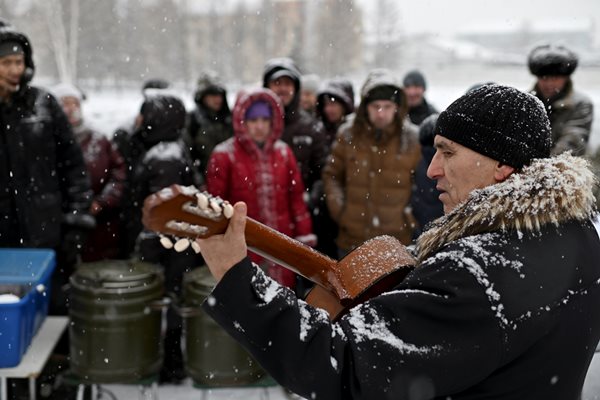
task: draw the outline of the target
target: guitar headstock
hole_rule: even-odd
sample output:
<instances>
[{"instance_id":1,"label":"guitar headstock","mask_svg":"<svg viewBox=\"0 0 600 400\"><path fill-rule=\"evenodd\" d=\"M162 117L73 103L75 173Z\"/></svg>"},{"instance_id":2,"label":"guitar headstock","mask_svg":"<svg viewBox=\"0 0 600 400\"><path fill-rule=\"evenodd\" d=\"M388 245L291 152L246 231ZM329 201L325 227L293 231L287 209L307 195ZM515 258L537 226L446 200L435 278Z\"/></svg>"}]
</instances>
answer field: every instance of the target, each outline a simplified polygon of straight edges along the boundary
<instances>
[{"instance_id":1,"label":"guitar headstock","mask_svg":"<svg viewBox=\"0 0 600 400\"><path fill-rule=\"evenodd\" d=\"M229 219L233 213L233 207L228 202L204 192L200 192L197 188L190 186L171 185L147 197L144 202L142 222L146 228L161 234L161 244L168 249L172 247L177 251L183 251L191 245L195 251L199 251L195 239L208 237L225 232ZM165 234L176 238L175 244Z\"/></svg>"}]
</instances>

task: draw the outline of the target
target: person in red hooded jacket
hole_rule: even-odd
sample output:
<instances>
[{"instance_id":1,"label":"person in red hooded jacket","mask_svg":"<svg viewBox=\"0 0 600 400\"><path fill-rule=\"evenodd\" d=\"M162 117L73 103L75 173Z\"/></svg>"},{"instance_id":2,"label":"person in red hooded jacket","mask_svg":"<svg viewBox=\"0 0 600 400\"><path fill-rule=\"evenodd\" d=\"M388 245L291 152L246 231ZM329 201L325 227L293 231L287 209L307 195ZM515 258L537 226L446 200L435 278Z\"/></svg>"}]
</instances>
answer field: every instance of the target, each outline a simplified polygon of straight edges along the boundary
<instances>
[{"instance_id":1,"label":"person in red hooded jacket","mask_svg":"<svg viewBox=\"0 0 600 400\"><path fill-rule=\"evenodd\" d=\"M240 94L233 111L234 136L218 145L211 154L207 168L206 183L209 193L227 200L232 204L239 201L247 202L249 216L287 235L310 245L316 245L316 237L312 232L311 218L303 198L304 187L300 171L295 157L290 147L280 140L284 126L283 111L274 93L268 89L263 88ZM295 288L295 274L283 267L269 263L253 254L253 261L265 268L270 276L280 283L291 288Z\"/></svg>"}]
</instances>

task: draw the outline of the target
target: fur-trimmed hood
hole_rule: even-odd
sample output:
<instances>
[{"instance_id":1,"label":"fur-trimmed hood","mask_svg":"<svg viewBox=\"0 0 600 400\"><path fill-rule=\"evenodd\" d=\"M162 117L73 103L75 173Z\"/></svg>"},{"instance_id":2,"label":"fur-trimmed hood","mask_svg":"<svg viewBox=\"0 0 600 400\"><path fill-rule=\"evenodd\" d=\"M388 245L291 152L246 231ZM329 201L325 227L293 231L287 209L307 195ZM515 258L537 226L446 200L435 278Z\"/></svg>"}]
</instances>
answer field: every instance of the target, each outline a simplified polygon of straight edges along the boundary
<instances>
[{"instance_id":1,"label":"fur-trimmed hood","mask_svg":"<svg viewBox=\"0 0 600 400\"><path fill-rule=\"evenodd\" d=\"M422 261L447 244L461 238L486 232L514 230L520 232L526 231L535 232L549 224L559 225L567 221L588 219L595 212L595 201L593 189L597 182L585 159L565 153L551 158L537 159L517 173L512 174L506 181L473 191L467 199L448 214L434 221L424 233L417 239L416 253L418 261Z\"/></svg>"}]
</instances>

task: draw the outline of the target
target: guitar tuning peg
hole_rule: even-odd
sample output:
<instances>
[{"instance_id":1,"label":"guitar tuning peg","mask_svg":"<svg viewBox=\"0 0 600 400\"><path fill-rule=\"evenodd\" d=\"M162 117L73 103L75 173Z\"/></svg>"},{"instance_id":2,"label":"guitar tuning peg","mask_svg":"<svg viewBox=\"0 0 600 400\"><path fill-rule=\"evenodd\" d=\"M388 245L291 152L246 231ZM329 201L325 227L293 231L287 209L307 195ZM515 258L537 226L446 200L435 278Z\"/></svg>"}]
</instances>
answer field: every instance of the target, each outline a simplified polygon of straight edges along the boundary
<instances>
[{"instance_id":1,"label":"guitar tuning peg","mask_svg":"<svg viewBox=\"0 0 600 400\"><path fill-rule=\"evenodd\" d=\"M222 212L222 210L220 206L216 200L212 199L210 201L210 206L215 212L220 213Z\"/></svg>"},{"instance_id":2,"label":"guitar tuning peg","mask_svg":"<svg viewBox=\"0 0 600 400\"><path fill-rule=\"evenodd\" d=\"M223 213L226 218L229 219L232 217L234 211L233 207L230 203L226 202L225 202L223 206Z\"/></svg>"},{"instance_id":3,"label":"guitar tuning peg","mask_svg":"<svg viewBox=\"0 0 600 400\"><path fill-rule=\"evenodd\" d=\"M200 253L200 245L195 241L191 241L191 246L194 251L196 254Z\"/></svg>"},{"instance_id":4,"label":"guitar tuning peg","mask_svg":"<svg viewBox=\"0 0 600 400\"><path fill-rule=\"evenodd\" d=\"M186 250L190 245L190 241L188 239L184 238L183 239L179 239L173 246L175 251L178 252L182 252Z\"/></svg>"},{"instance_id":5,"label":"guitar tuning peg","mask_svg":"<svg viewBox=\"0 0 600 400\"><path fill-rule=\"evenodd\" d=\"M198 207L204 210L205 210L208 208L209 204L209 200L205 193L197 193L196 195Z\"/></svg>"},{"instance_id":6,"label":"guitar tuning peg","mask_svg":"<svg viewBox=\"0 0 600 400\"><path fill-rule=\"evenodd\" d=\"M173 248L173 243L168 237L164 236L161 235L160 240L161 245L166 249L170 249Z\"/></svg>"}]
</instances>

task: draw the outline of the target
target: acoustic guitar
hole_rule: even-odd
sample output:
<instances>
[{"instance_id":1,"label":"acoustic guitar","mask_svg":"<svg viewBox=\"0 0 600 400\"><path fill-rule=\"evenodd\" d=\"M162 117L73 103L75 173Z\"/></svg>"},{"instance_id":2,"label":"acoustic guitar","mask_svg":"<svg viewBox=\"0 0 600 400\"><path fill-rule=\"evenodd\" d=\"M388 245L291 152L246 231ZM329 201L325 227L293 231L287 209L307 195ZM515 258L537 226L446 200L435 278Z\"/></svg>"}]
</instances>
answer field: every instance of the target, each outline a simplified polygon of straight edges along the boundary
<instances>
[{"instance_id":1,"label":"acoustic guitar","mask_svg":"<svg viewBox=\"0 0 600 400\"><path fill-rule=\"evenodd\" d=\"M248 217L246 222L245 235L248 247L256 253L305 277L315 284L305 299L309 304L326 310L332 320L338 319L350 308L395 287L412 269L415 263L414 259L397 239L387 236L373 238L351 252L340 261L334 260L308 246ZM233 209L229 203L207 193L198 191L196 187L173 185L145 198L143 209L143 224L150 230L177 238L174 244L167 236L162 236L161 243L168 248L173 247L180 252L191 246L198 250L195 238L206 238L226 231Z\"/></svg>"}]
</instances>

